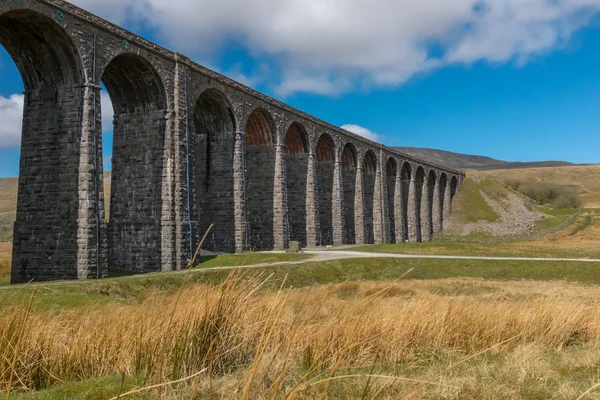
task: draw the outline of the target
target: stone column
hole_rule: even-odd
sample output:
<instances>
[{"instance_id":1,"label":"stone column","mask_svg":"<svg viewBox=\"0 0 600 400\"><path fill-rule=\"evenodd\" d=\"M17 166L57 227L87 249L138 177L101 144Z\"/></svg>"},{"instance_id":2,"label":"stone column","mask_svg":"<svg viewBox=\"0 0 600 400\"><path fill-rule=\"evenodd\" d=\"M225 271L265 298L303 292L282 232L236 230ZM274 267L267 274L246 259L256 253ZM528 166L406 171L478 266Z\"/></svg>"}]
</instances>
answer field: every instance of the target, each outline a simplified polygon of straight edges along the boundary
<instances>
[{"instance_id":1,"label":"stone column","mask_svg":"<svg viewBox=\"0 0 600 400\"><path fill-rule=\"evenodd\" d=\"M287 216L286 210L287 208L285 191L287 190L286 186L285 177L286 170L284 145L282 142L281 135L278 134L278 142L276 145L276 154L274 178L273 221L274 245L274 250L283 250L289 245L288 240L286 220Z\"/></svg>"},{"instance_id":2,"label":"stone column","mask_svg":"<svg viewBox=\"0 0 600 400\"><path fill-rule=\"evenodd\" d=\"M103 278L107 276L108 272L106 253L106 239L103 179L101 109L100 87L88 82L84 87L83 99L82 128L80 143L78 187L78 197L79 203L77 224L78 228L77 241L77 279Z\"/></svg>"},{"instance_id":3,"label":"stone column","mask_svg":"<svg viewBox=\"0 0 600 400\"><path fill-rule=\"evenodd\" d=\"M176 171L175 160L175 144L181 142L181 138L176 130L176 121L178 120L180 112L179 107L184 106L178 97L184 90L179 87L179 82L180 76L178 67L176 69L174 79L174 102L169 105L170 110L167 111L165 117L165 135L163 151L163 160L161 194L161 238L160 242L161 252L161 271L168 271L182 268L175 261L176 246L175 242L176 234L175 209L175 175ZM178 213L181 217L182 214L180 209Z\"/></svg>"},{"instance_id":4,"label":"stone column","mask_svg":"<svg viewBox=\"0 0 600 400\"><path fill-rule=\"evenodd\" d=\"M380 244L384 243L385 239L384 226L383 213L384 207L388 202L383 198L382 193L382 170L380 165L376 172L374 193L373 200L373 222L374 240L375 244Z\"/></svg>"},{"instance_id":5,"label":"stone column","mask_svg":"<svg viewBox=\"0 0 600 400\"><path fill-rule=\"evenodd\" d=\"M356 244L359 245L364 244L365 238L365 232L364 209L363 186L363 174L362 163L359 163L356 170L355 202L355 228Z\"/></svg>"},{"instance_id":6,"label":"stone column","mask_svg":"<svg viewBox=\"0 0 600 400\"><path fill-rule=\"evenodd\" d=\"M403 243L405 239L404 225L404 215L403 210L404 206L403 201L403 185L400 170L396 175L395 191L394 196L394 213L393 217L395 222L395 229L396 243Z\"/></svg>"},{"instance_id":7,"label":"stone column","mask_svg":"<svg viewBox=\"0 0 600 400\"><path fill-rule=\"evenodd\" d=\"M246 216L245 193L245 159L244 150L245 134L242 132L236 132L235 137L233 160L234 198L235 220L235 248L237 253L244 252L246 245Z\"/></svg>"},{"instance_id":8,"label":"stone column","mask_svg":"<svg viewBox=\"0 0 600 400\"><path fill-rule=\"evenodd\" d=\"M417 216L417 198L416 185L415 178L411 176L409 185L408 202L407 206L408 208L407 214L408 216L408 238L409 242L413 243L419 241L418 225Z\"/></svg>"},{"instance_id":9,"label":"stone column","mask_svg":"<svg viewBox=\"0 0 600 400\"><path fill-rule=\"evenodd\" d=\"M430 200L429 186L427 180L423 184L421 200L421 242L430 242L432 237L431 232L431 205Z\"/></svg>"},{"instance_id":10,"label":"stone column","mask_svg":"<svg viewBox=\"0 0 600 400\"><path fill-rule=\"evenodd\" d=\"M306 227L307 247L312 248L317 247L319 239L318 234L319 230L318 205L317 189L316 185L317 181L316 177L315 154L311 151L308 158L307 179L306 202Z\"/></svg>"},{"instance_id":11,"label":"stone column","mask_svg":"<svg viewBox=\"0 0 600 400\"><path fill-rule=\"evenodd\" d=\"M448 181L445 189L443 203L443 218L442 227L443 229L445 227L445 223L450 216L451 214L452 206L451 202L452 204L451 188L450 181Z\"/></svg>"},{"instance_id":12,"label":"stone column","mask_svg":"<svg viewBox=\"0 0 600 400\"><path fill-rule=\"evenodd\" d=\"M197 245L192 238L192 230L190 226L190 210L188 210L188 181L187 176L189 167L187 163L188 139L189 132L188 127L188 95L185 89L187 85L187 66L178 61L184 56L177 54L176 60L174 90L174 108L175 114L173 119L174 131L174 156L174 192L173 196L175 225L173 257L173 266L178 269L187 267L187 260L193 256L193 247Z\"/></svg>"},{"instance_id":13,"label":"stone column","mask_svg":"<svg viewBox=\"0 0 600 400\"><path fill-rule=\"evenodd\" d=\"M336 150L335 153L333 185L332 202L333 244L336 245L343 244L344 232L344 227L343 204L344 200L343 195L343 181L341 159L341 151Z\"/></svg>"},{"instance_id":14,"label":"stone column","mask_svg":"<svg viewBox=\"0 0 600 400\"><path fill-rule=\"evenodd\" d=\"M442 208L440 188L439 181L436 180L434 189L432 203L433 201L432 208L432 215L433 233L440 233L442 230L442 218L443 218L442 214L443 210Z\"/></svg>"}]
</instances>

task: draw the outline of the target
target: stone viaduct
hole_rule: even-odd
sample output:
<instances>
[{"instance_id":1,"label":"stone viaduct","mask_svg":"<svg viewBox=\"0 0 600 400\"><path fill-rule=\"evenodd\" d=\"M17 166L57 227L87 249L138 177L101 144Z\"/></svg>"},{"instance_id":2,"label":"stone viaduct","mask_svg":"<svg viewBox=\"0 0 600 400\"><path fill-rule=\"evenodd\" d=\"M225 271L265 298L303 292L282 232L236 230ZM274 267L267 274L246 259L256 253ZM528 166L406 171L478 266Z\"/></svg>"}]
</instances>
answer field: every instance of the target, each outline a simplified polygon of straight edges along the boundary
<instances>
[{"instance_id":1,"label":"stone viaduct","mask_svg":"<svg viewBox=\"0 0 600 400\"><path fill-rule=\"evenodd\" d=\"M17 217L14 229L12 283L105 277L109 268L146 272L182 268L209 224L216 224L205 247L212 251L237 252L252 249L284 249L291 240L308 247L333 244L391 243L428 241L451 213L451 199L464 178L464 173L424 162L353 134L297 110L194 63L181 54L164 49L62 0L0 0L0 42L12 57L21 74L25 90ZM105 218L101 114L101 82L109 94L115 111L110 208L110 218Z\"/></svg>"}]
</instances>

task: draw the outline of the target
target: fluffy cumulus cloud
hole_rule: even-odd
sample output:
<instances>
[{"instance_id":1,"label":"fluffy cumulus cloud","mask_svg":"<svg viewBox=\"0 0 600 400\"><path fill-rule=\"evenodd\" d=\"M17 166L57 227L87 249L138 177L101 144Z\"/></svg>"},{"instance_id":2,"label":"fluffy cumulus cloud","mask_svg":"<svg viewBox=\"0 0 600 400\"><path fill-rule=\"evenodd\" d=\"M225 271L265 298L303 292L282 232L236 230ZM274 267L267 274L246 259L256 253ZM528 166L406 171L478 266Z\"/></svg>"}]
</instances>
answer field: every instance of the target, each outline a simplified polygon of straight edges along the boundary
<instances>
[{"instance_id":1,"label":"fluffy cumulus cloud","mask_svg":"<svg viewBox=\"0 0 600 400\"><path fill-rule=\"evenodd\" d=\"M368 129L358 125L351 124L347 124L342 126L342 129L349 131L366 138L375 141L379 141L380 139L379 135L378 135L374 133Z\"/></svg>"},{"instance_id":2,"label":"fluffy cumulus cloud","mask_svg":"<svg viewBox=\"0 0 600 400\"><path fill-rule=\"evenodd\" d=\"M223 45L233 43L243 46L257 62L270 64L268 83L274 85L281 96L300 91L333 94L370 87L399 85L415 75L453 64L468 64L481 60L496 63L515 62L520 63L565 44L573 33L590 22L600 10L600 0L372 0L368 2L360 0L139 0L133 5L117 0L74 0L78 4L117 22L153 29L167 45L203 60L218 51Z\"/></svg>"},{"instance_id":3,"label":"fluffy cumulus cloud","mask_svg":"<svg viewBox=\"0 0 600 400\"><path fill-rule=\"evenodd\" d=\"M13 94L7 98L0 96L0 148L20 147L20 140L21 134L23 106L24 96L21 94Z\"/></svg>"},{"instance_id":4,"label":"fluffy cumulus cloud","mask_svg":"<svg viewBox=\"0 0 600 400\"><path fill-rule=\"evenodd\" d=\"M21 142L22 121L24 98L23 94L14 94L7 97L0 96L0 148L10 148L20 146ZM102 118L102 125L103 131L111 131L113 126L113 108L109 97L104 91L101 98Z\"/></svg>"}]
</instances>

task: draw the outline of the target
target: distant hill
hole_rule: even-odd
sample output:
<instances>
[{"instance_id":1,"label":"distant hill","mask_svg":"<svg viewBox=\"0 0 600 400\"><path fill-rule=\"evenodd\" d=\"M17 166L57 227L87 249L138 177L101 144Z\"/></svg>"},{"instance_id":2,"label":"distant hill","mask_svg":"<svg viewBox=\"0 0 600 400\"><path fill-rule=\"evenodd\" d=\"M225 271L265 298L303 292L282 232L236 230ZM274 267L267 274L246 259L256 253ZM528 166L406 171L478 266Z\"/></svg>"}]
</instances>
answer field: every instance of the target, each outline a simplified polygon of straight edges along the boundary
<instances>
[{"instance_id":1,"label":"distant hill","mask_svg":"<svg viewBox=\"0 0 600 400\"><path fill-rule=\"evenodd\" d=\"M424 148L400 147L394 147L396 150L426 161L439 165L461 170L484 170L515 169L545 167L551 167L572 166L576 164L561 161L520 162L513 162L494 159L489 157L456 153L447 151Z\"/></svg>"}]
</instances>

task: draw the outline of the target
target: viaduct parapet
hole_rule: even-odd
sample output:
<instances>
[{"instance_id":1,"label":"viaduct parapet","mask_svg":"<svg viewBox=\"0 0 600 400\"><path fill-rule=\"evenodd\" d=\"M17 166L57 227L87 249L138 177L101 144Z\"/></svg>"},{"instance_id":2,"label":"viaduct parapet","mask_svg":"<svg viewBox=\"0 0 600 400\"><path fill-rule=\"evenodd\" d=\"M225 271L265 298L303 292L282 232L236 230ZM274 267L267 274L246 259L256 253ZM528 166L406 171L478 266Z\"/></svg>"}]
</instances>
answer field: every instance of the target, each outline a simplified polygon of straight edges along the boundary
<instances>
[{"instance_id":1,"label":"viaduct parapet","mask_svg":"<svg viewBox=\"0 0 600 400\"><path fill-rule=\"evenodd\" d=\"M452 199L464 178L464 173L418 160L315 118L190 61L187 57L163 48L62 0L0 0L0 41L14 60L24 81L25 93L17 214L14 230L12 283L106 277L109 268L146 272L177 269L185 265L190 253L210 224L216 225L205 244L206 249L221 252L286 248L291 240L308 247L335 244L392 243L428 241L450 215ZM105 215L100 91L102 84L110 96L114 110L114 135L109 219Z\"/></svg>"}]
</instances>

